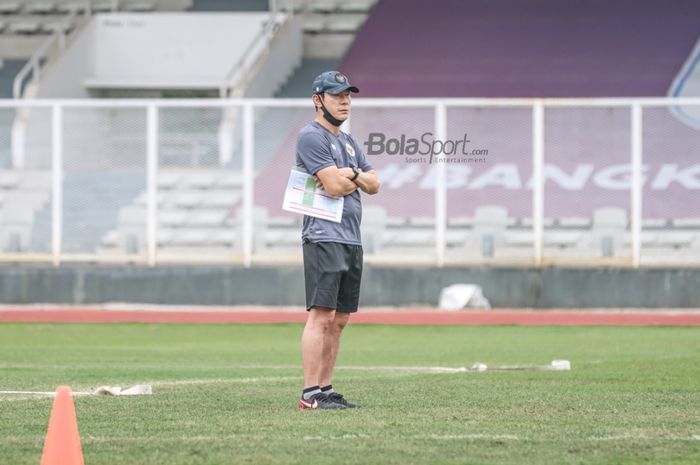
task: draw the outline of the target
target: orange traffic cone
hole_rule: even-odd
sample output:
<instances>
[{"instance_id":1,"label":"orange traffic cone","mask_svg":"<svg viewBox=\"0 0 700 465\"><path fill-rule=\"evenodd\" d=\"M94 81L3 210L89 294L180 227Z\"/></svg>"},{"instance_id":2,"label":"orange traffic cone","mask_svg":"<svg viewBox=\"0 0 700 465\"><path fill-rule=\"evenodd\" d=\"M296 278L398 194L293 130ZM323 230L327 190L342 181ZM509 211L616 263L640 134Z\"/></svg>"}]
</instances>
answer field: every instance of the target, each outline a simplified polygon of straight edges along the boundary
<instances>
[{"instance_id":1,"label":"orange traffic cone","mask_svg":"<svg viewBox=\"0 0 700 465\"><path fill-rule=\"evenodd\" d=\"M84 465L76 415L70 387L66 386L59 386L56 391L56 397L52 409L50 418L41 461L41 465Z\"/></svg>"}]
</instances>

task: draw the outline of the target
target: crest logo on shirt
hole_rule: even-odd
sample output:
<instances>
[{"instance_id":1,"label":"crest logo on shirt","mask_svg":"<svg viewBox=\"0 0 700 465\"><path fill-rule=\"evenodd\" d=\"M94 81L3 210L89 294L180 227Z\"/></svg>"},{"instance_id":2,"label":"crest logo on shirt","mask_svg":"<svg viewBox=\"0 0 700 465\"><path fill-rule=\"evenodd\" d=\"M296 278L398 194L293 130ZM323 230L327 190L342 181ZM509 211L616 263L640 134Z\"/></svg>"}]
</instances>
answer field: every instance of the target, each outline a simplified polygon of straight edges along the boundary
<instances>
[{"instance_id":1,"label":"crest logo on shirt","mask_svg":"<svg viewBox=\"0 0 700 465\"><path fill-rule=\"evenodd\" d=\"M331 142L331 146L332 150L337 150L336 146L332 143Z\"/></svg>"},{"instance_id":2,"label":"crest logo on shirt","mask_svg":"<svg viewBox=\"0 0 700 465\"><path fill-rule=\"evenodd\" d=\"M348 143L346 143L345 146L346 150L349 155L353 157L355 156L355 152L353 147Z\"/></svg>"}]
</instances>

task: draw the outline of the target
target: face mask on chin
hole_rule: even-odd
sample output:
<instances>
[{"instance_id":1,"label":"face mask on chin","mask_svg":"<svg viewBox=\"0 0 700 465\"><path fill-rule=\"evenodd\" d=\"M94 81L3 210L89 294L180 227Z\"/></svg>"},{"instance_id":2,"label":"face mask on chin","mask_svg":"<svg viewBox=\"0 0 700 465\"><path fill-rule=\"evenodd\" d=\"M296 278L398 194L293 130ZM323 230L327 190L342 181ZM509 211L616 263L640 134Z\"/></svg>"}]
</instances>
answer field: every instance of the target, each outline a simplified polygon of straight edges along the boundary
<instances>
[{"instance_id":1,"label":"face mask on chin","mask_svg":"<svg viewBox=\"0 0 700 465\"><path fill-rule=\"evenodd\" d=\"M323 99L320 94L318 94L320 103L323 113L324 119L325 119L331 124L336 127L340 127L342 125L343 121L336 118L329 112L323 103Z\"/></svg>"}]
</instances>

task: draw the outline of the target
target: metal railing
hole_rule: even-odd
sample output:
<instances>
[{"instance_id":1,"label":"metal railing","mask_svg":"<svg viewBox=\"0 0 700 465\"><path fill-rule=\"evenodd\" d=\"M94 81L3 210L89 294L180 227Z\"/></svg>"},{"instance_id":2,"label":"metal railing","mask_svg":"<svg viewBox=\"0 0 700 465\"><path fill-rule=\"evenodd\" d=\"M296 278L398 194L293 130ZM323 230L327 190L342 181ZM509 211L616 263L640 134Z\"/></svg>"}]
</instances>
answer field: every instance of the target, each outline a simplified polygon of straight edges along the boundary
<instances>
[{"instance_id":1,"label":"metal railing","mask_svg":"<svg viewBox=\"0 0 700 465\"><path fill-rule=\"evenodd\" d=\"M151 266L159 264L158 231L158 175L161 168L159 149L160 116L162 112L177 109L236 109L241 111L242 143L241 147L242 197L241 215L242 231L240 255L234 254L222 258L223 262L240 263L247 267L256 263L269 261L269 257L260 260L254 249L254 203L255 170L256 128L261 123L255 119L255 110L309 109L309 99L290 99L144 100L46 100L0 101L0 110L27 108L49 111L51 115L51 131L50 144L52 183L51 188L51 245L49 254L18 254L0 253L1 261L49 260L56 265L68 261L101 261L98 253L78 254L67 253L61 248L64 241L64 177L65 111L80 109L108 109L112 110L141 109L146 112L145 145L146 212L145 225L145 256L110 257L115 261L142 261ZM497 99L475 98L453 99L373 99L356 99L353 103L354 109L419 109L432 112L434 133L437 140L446 140L448 133L448 111L461 108L518 109L530 112L531 147L523 149L523 153L531 152L532 181L531 206L532 255L526 264L538 266L548 264L543 253L545 221L545 160L548 155L545 151L546 112L559 108L615 108L629 110L629 149L628 159L631 169L629 194L630 214L631 256L621 264L637 267L642 263L642 217L644 174L643 160L644 111L656 108L700 105L700 98L672 99L668 98L534 99ZM436 163L436 181L434 187L434 251L429 262L441 267L446 264L448 219L446 175L450 167L445 163ZM209 261L205 258L189 257L189 261ZM700 255L688 263L700 264Z\"/></svg>"}]
</instances>

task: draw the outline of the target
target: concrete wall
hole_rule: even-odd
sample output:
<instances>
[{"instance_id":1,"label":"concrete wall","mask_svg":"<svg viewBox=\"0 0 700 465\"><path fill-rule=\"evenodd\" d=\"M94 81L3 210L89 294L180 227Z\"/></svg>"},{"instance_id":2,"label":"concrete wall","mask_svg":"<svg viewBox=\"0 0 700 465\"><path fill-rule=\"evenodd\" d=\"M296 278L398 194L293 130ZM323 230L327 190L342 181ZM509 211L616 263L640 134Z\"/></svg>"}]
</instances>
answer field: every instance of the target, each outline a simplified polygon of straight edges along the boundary
<instances>
[{"instance_id":1,"label":"concrete wall","mask_svg":"<svg viewBox=\"0 0 700 465\"><path fill-rule=\"evenodd\" d=\"M108 82L117 81L152 82L186 81L191 82L221 80L243 54L269 16L265 13L210 14L204 13L188 13L132 14L121 13L105 15L98 15L96 19L95 42L100 45L90 77Z\"/></svg>"},{"instance_id":2,"label":"concrete wall","mask_svg":"<svg viewBox=\"0 0 700 465\"><path fill-rule=\"evenodd\" d=\"M608 268L592 269L550 268L399 268L365 267L361 304L366 305L435 305L441 288L454 283L475 283L481 285L494 307L574 308L583 307L622 307L679 308L700 307L700 269L650 269L640 270ZM171 267L63 266L58 268L39 266L0 266L0 303L69 303L82 304L112 302L213 305L304 305L303 270L299 267L258 267L250 269L235 267Z\"/></svg>"},{"instance_id":3,"label":"concrete wall","mask_svg":"<svg viewBox=\"0 0 700 465\"><path fill-rule=\"evenodd\" d=\"M49 63L42 73L42 77L37 89L37 98L86 98L91 97L83 85L83 80L88 71L94 67L96 45L94 39L96 26L93 20L86 25L70 43L65 52Z\"/></svg>"}]
</instances>

